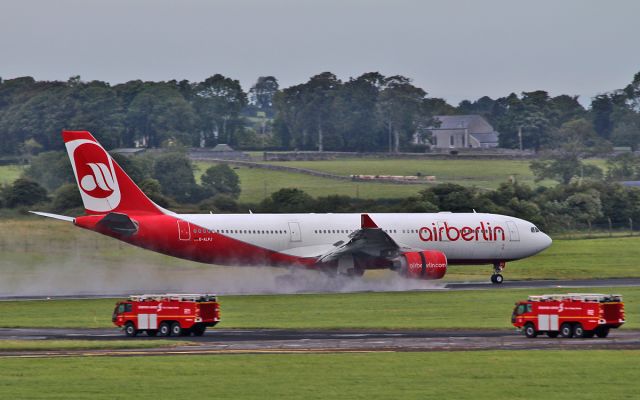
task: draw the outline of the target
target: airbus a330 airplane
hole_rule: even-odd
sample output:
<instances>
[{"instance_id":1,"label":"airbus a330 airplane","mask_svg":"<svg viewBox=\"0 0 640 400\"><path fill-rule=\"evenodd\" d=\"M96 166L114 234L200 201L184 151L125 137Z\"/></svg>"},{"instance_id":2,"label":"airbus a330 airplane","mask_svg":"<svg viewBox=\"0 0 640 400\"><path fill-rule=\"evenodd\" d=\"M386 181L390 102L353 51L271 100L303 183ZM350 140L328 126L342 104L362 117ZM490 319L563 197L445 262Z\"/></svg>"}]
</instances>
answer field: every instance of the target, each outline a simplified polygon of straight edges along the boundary
<instances>
[{"instance_id":1,"label":"airbus a330 airplane","mask_svg":"<svg viewBox=\"0 0 640 400\"><path fill-rule=\"evenodd\" d=\"M552 240L531 223L524 220L502 215L479 213L280 214L176 214L153 203L128 176L88 131L64 131L63 136L87 215L74 218L41 212L35 214L71 222L80 227L100 233L146 249L189 260L222 265L263 265L311 268L334 274L361 275L368 269L391 269L410 279L441 279L450 264L493 264L492 283L500 283L504 280L501 274L506 262L531 256L549 247Z\"/></svg>"}]
</instances>

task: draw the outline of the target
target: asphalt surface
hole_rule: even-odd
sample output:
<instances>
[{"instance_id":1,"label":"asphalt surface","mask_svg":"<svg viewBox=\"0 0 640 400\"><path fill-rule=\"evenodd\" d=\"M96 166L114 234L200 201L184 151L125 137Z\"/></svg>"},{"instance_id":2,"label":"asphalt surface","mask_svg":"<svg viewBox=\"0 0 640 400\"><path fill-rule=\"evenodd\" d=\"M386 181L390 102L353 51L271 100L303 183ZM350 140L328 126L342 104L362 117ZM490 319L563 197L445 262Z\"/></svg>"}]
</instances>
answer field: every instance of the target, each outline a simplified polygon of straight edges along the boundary
<instances>
[{"instance_id":1,"label":"asphalt surface","mask_svg":"<svg viewBox=\"0 0 640 400\"><path fill-rule=\"evenodd\" d=\"M506 280L501 284L492 284L488 278L486 282L435 282L431 288L425 289L417 289L413 291L469 290L493 290L527 288L533 289L552 288L556 288L561 289L566 288L591 287L595 288L602 287L611 287L640 286L640 278L617 278L615 279L595 279L573 280L530 280L510 281ZM127 298L131 293L122 293L114 292L110 293L80 292L73 295L54 295L30 296L0 295L0 301L25 300L62 299L80 299L103 298ZM159 290L164 293L171 292L179 293L181 291ZM218 292L219 295L232 295L235 293L228 293ZM302 291L299 293L312 293L314 292ZM270 294L268 293L258 293L261 294Z\"/></svg>"},{"instance_id":2,"label":"asphalt surface","mask_svg":"<svg viewBox=\"0 0 640 400\"><path fill-rule=\"evenodd\" d=\"M529 281L525 280L511 281L506 279L502 284L493 284L487 280L487 282L475 282L447 283L444 287L445 289L454 290L496 289L536 288L566 288L589 287L607 287L630 286L640 286L640 278L625 278L603 279L564 280L533 280Z\"/></svg>"},{"instance_id":3,"label":"asphalt surface","mask_svg":"<svg viewBox=\"0 0 640 400\"><path fill-rule=\"evenodd\" d=\"M455 330L417 331L351 330L339 331L309 330L233 330L216 328L208 330L203 337L170 337L177 342L175 347L122 350L64 350L4 351L0 353L0 358L14 357L27 358L85 356L142 356L165 355L190 355L252 353L331 353L354 352L405 352L553 349L640 349L640 330L612 330L608 338L579 339L549 338L545 336L529 339L513 330ZM0 329L0 340L20 339L25 340L69 339L84 340L128 340L118 329ZM152 341L160 340L141 334L139 340ZM182 345L186 341L192 342L188 345Z\"/></svg>"}]
</instances>

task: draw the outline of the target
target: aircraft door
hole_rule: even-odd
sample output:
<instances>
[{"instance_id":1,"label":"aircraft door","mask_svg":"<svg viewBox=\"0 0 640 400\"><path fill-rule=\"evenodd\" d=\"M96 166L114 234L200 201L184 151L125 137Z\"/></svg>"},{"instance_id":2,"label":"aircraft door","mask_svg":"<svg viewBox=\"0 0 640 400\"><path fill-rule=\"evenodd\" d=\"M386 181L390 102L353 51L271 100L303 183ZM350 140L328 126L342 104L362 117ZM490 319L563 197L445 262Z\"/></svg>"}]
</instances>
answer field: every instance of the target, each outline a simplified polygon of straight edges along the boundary
<instances>
[{"instance_id":1,"label":"aircraft door","mask_svg":"<svg viewBox=\"0 0 640 400\"><path fill-rule=\"evenodd\" d=\"M300 227L298 222L289 222L290 240L292 242L300 242L301 240L301 232Z\"/></svg>"},{"instance_id":2,"label":"aircraft door","mask_svg":"<svg viewBox=\"0 0 640 400\"><path fill-rule=\"evenodd\" d=\"M507 225L509 230L510 241L520 241L519 237L519 233L517 227L517 225L512 221L507 221Z\"/></svg>"},{"instance_id":3,"label":"aircraft door","mask_svg":"<svg viewBox=\"0 0 640 400\"><path fill-rule=\"evenodd\" d=\"M180 220L178 220L177 219L179 240L186 241L191 239L190 234L191 234L189 222L184 221Z\"/></svg>"}]
</instances>

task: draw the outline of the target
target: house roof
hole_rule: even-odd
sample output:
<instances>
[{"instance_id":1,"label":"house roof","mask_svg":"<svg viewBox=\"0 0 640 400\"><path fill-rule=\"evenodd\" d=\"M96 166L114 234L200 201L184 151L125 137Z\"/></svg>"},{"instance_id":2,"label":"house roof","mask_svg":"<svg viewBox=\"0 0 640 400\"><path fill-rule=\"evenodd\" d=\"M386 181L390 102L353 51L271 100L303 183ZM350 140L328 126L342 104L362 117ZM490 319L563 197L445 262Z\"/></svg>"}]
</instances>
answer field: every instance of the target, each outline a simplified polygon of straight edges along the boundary
<instances>
[{"instance_id":1,"label":"house roof","mask_svg":"<svg viewBox=\"0 0 640 400\"><path fill-rule=\"evenodd\" d=\"M430 128L433 130L461 130L468 129L469 133L475 134L486 133L496 133L491 125L480 115L445 115L447 116L440 115L433 117L441 122L439 127Z\"/></svg>"}]
</instances>

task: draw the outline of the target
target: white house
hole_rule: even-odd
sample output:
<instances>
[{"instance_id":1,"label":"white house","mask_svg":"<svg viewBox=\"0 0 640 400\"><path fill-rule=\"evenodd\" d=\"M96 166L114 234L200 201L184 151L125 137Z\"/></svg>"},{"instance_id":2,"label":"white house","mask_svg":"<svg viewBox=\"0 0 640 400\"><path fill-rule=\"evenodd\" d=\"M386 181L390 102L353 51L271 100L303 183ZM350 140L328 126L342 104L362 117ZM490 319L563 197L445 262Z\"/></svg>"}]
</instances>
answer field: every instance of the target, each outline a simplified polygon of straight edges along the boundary
<instances>
[{"instance_id":1,"label":"white house","mask_svg":"<svg viewBox=\"0 0 640 400\"><path fill-rule=\"evenodd\" d=\"M433 117L441 122L439 127L430 127L429 130L432 134L431 144L433 148L449 149L456 148L493 148L498 147L498 138L499 134L486 119L479 115L447 115Z\"/></svg>"}]
</instances>

